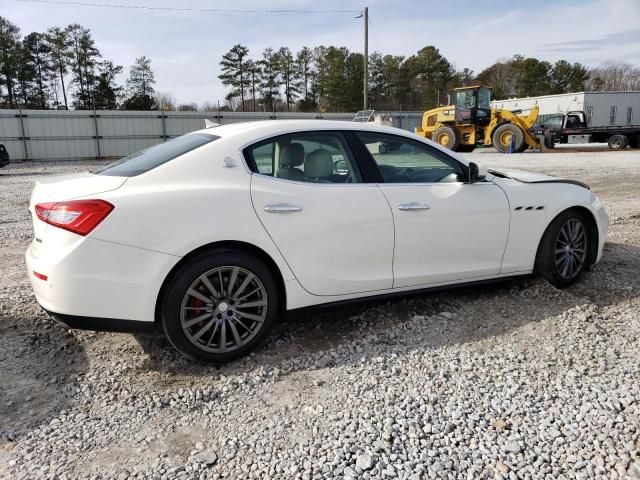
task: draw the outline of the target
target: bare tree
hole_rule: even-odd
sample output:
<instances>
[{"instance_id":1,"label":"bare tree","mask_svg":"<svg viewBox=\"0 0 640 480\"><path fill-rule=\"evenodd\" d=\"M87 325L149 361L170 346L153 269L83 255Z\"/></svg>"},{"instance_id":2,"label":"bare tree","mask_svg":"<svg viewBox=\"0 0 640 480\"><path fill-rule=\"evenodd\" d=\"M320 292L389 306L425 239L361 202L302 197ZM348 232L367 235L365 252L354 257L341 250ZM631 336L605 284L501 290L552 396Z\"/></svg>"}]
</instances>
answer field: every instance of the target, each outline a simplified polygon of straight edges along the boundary
<instances>
[{"instance_id":1,"label":"bare tree","mask_svg":"<svg viewBox=\"0 0 640 480\"><path fill-rule=\"evenodd\" d=\"M197 104L195 103L191 103L187 104L182 104L178 105L177 109L178 111L187 112L193 112L197 111Z\"/></svg>"},{"instance_id":2,"label":"bare tree","mask_svg":"<svg viewBox=\"0 0 640 480\"><path fill-rule=\"evenodd\" d=\"M165 91L157 91L153 97L157 106L162 110L167 111L176 111L176 102L175 98L171 92Z\"/></svg>"},{"instance_id":3,"label":"bare tree","mask_svg":"<svg viewBox=\"0 0 640 480\"><path fill-rule=\"evenodd\" d=\"M640 90L640 70L627 63L621 62L606 62L599 67L591 69L589 72L590 77L586 83L587 89L593 91L633 91Z\"/></svg>"}]
</instances>

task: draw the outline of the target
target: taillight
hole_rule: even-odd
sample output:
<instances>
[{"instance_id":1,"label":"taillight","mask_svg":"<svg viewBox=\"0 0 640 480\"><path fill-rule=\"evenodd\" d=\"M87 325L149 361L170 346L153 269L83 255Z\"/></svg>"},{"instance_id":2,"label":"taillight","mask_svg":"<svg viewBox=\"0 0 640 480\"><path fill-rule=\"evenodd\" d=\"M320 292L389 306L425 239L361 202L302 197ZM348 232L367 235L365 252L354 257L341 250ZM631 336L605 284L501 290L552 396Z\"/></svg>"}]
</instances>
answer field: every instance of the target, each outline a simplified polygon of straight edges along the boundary
<instances>
[{"instance_id":1,"label":"taillight","mask_svg":"<svg viewBox=\"0 0 640 480\"><path fill-rule=\"evenodd\" d=\"M102 200L73 200L69 201L50 203L43 203L35 205L35 211L38 218L46 223L75 233L84 236L91 232L99 223L103 221L114 208L112 204Z\"/></svg>"},{"instance_id":2,"label":"taillight","mask_svg":"<svg viewBox=\"0 0 640 480\"><path fill-rule=\"evenodd\" d=\"M34 269L33 273L35 277L41 280L46 281L47 281L48 277L45 275L35 271Z\"/></svg>"}]
</instances>

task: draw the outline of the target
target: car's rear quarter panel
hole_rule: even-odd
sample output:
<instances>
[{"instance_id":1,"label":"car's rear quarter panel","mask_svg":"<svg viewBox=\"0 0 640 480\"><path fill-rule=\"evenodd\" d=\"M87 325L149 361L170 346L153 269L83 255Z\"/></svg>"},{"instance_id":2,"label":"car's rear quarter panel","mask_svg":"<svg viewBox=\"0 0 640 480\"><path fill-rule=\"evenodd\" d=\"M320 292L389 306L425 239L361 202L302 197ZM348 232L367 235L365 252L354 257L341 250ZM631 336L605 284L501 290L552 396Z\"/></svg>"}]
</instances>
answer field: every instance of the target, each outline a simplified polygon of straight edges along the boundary
<instances>
[{"instance_id":1,"label":"car's rear quarter panel","mask_svg":"<svg viewBox=\"0 0 640 480\"><path fill-rule=\"evenodd\" d=\"M94 239L133 247L172 256L175 260L168 271L151 279L148 289L156 298L169 271L186 255L201 247L217 242L230 241L244 242L263 250L276 263L285 282L295 278L284 260L257 218L251 202L250 187L251 176L240 159L238 150L221 142L223 148L213 148L215 141L210 148L204 147L158 167L148 173L128 179L126 187L99 196L115 205L114 212L89 235ZM225 167L224 157L234 158L235 166Z\"/></svg>"}]
</instances>

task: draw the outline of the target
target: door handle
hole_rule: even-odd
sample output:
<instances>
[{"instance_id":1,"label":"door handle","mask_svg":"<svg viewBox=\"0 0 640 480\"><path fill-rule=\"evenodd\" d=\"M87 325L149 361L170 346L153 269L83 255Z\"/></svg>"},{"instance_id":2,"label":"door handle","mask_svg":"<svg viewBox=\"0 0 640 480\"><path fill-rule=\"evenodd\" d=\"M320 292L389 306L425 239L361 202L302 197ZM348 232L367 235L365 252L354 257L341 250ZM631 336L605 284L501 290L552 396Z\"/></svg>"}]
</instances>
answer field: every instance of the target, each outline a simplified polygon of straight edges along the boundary
<instances>
[{"instance_id":1,"label":"door handle","mask_svg":"<svg viewBox=\"0 0 640 480\"><path fill-rule=\"evenodd\" d=\"M270 213L286 213L299 212L303 210L301 206L285 204L280 204L276 205L268 205L264 207L264 211Z\"/></svg>"},{"instance_id":2,"label":"door handle","mask_svg":"<svg viewBox=\"0 0 640 480\"><path fill-rule=\"evenodd\" d=\"M401 204L398 206L399 210L406 211L431 210L431 205L420 203L413 202L411 203L405 204Z\"/></svg>"}]
</instances>

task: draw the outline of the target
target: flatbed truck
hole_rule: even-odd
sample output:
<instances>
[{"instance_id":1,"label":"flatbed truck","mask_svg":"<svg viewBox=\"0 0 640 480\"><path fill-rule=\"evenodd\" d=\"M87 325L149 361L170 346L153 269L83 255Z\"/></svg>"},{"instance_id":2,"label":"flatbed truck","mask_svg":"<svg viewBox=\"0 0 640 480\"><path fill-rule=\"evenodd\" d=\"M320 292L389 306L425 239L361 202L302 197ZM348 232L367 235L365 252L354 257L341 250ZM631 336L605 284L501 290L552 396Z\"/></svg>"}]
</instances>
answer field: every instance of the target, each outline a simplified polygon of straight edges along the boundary
<instances>
[{"instance_id":1,"label":"flatbed truck","mask_svg":"<svg viewBox=\"0 0 640 480\"><path fill-rule=\"evenodd\" d=\"M588 126L587 117L584 111L570 111L564 114L548 117L537 126L532 127L529 131L535 137L541 140L546 148L553 148L555 144L607 143L609 148L618 150L628 147L636 149L640 147L640 125L610 126L592 127Z\"/></svg>"}]
</instances>

